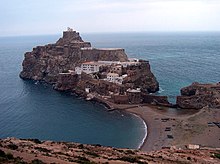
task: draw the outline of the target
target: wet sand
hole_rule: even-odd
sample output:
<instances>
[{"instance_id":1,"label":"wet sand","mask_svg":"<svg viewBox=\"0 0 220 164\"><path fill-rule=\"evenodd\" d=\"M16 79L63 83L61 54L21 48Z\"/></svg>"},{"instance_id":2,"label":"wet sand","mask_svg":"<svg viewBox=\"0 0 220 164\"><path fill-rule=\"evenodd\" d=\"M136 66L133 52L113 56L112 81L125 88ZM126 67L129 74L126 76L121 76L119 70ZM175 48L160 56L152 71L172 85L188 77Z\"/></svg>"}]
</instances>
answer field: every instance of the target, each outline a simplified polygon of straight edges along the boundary
<instances>
[{"instance_id":1,"label":"wet sand","mask_svg":"<svg viewBox=\"0 0 220 164\"><path fill-rule=\"evenodd\" d=\"M162 119L167 119L167 117L162 114L161 114L158 112L156 112L157 109L145 106L139 106L141 107L126 109L127 112L135 114L142 118L146 123L147 125L147 136L143 144L140 149L144 151L148 151L159 150L163 147L167 147L171 145L171 140L166 138L168 134L172 135L172 133L165 132L165 128L167 127L171 127L172 125L172 120L164 122L162 122Z\"/></svg>"}]
</instances>

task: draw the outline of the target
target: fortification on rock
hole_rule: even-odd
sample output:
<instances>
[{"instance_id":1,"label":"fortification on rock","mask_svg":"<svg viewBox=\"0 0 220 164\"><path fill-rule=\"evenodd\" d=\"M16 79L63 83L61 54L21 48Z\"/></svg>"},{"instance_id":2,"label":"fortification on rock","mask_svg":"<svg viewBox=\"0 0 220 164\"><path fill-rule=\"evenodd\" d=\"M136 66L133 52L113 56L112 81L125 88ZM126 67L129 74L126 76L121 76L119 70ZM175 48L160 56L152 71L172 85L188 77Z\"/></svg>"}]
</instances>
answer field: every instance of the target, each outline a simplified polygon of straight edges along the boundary
<instances>
[{"instance_id":1,"label":"fortification on rock","mask_svg":"<svg viewBox=\"0 0 220 164\"><path fill-rule=\"evenodd\" d=\"M84 42L78 32L68 28L68 30L63 32L63 37L59 39L56 43L43 46L38 46L31 51L25 53L25 58L22 64L23 68L20 74L20 78L42 81L53 84L54 88L61 91L68 91L76 93L88 99L98 98L103 101L107 100L119 104L133 104L146 103L171 107L199 109L207 106L220 108L219 84L203 84L195 83L188 87L183 88L181 91L182 96L177 96L177 100L176 105L173 105L168 102L167 96L157 96L149 94L159 90L159 84L154 75L151 71L149 62L144 60L134 59L129 59L126 54L124 49L120 48L96 48L92 47L90 42Z\"/></svg>"},{"instance_id":2,"label":"fortification on rock","mask_svg":"<svg viewBox=\"0 0 220 164\"><path fill-rule=\"evenodd\" d=\"M22 65L23 69L20 74L20 78L42 81L53 84L55 89L62 91L68 91L76 93L86 97L87 99L98 98L116 103L132 103L132 104L144 102L146 94L155 92L159 90L159 84L155 77L151 71L149 62L144 60L134 59L129 59L126 54L124 49L120 48L96 48L92 47L90 42L83 41L78 32L69 29L63 32L63 37L58 40L55 44L48 44L44 46L38 46L31 52L25 53L25 58ZM166 98L162 102L168 102Z\"/></svg>"}]
</instances>

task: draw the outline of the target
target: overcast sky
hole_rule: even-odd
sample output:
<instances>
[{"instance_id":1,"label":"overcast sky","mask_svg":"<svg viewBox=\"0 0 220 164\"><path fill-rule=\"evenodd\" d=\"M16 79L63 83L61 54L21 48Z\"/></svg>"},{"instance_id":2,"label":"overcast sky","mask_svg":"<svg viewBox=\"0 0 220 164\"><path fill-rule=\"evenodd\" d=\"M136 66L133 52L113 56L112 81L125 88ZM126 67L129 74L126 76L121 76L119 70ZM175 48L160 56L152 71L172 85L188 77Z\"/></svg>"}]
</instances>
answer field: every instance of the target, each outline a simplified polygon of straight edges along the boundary
<instances>
[{"instance_id":1,"label":"overcast sky","mask_svg":"<svg viewBox=\"0 0 220 164\"><path fill-rule=\"evenodd\" d=\"M11 35L27 35L50 34L59 34L69 26L83 33L92 32L132 32L155 31L220 31L220 0L34 0L0 0L0 36Z\"/></svg>"}]
</instances>

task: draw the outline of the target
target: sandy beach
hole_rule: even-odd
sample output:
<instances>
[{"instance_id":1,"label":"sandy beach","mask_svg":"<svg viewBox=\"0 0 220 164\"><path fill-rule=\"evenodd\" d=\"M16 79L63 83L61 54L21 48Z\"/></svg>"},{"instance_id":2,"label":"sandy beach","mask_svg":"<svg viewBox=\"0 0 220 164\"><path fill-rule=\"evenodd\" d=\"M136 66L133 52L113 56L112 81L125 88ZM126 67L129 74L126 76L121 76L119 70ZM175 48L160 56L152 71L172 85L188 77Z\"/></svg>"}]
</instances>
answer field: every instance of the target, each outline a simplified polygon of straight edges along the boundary
<instances>
[{"instance_id":1,"label":"sandy beach","mask_svg":"<svg viewBox=\"0 0 220 164\"><path fill-rule=\"evenodd\" d=\"M189 144L193 144L200 145L200 147L214 147L212 148L220 147L220 128L215 125L210 125L207 123L214 122L220 122L220 111L217 109L200 109L197 113L191 114L172 114L164 112L155 108L150 107L146 106L140 106L135 108L126 109L126 111L137 115L141 117L146 123L148 128L147 131L147 137L142 146L140 150L146 151L159 150L166 147L170 147L174 146L177 148L185 148Z\"/></svg>"},{"instance_id":2,"label":"sandy beach","mask_svg":"<svg viewBox=\"0 0 220 164\"><path fill-rule=\"evenodd\" d=\"M216 122L220 122L220 110L216 109L204 108L200 110L190 110L182 109L181 111L177 111L177 109L170 109L156 106L144 105L123 105L115 104L107 102L109 106L116 109L123 110L130 113L134 114L138 116L144 120L147 126L147 136L143 144L140 148L141 150L146 151L160 150L160 149L168 147L185 148L188 144L192 144L199 145L202 147L220 148L220 128L215 125L209 123ZM173 112L168 112L168 110L173 110Z\"/></svg>"}]
</instances>

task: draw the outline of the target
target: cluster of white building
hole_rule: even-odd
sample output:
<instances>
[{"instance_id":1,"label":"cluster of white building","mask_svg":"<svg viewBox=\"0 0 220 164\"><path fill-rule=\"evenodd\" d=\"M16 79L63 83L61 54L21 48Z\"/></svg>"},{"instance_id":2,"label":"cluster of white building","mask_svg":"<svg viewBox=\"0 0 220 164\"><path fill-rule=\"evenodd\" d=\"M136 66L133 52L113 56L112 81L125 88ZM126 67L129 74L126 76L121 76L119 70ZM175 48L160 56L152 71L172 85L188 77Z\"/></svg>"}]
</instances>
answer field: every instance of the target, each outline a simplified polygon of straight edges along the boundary
<instances>
[{"instance_id":1,"label":"cluster of white building","mask_svg":"<svg viewBox=\"0 0 220 164\"><path fill-rule=\"evenodd\" d=\"M137 59L132 59L134 58L130 59L129 60L128 62L112 61L99 61L95 62L97 61L86 62L81 64L81 67L75 67L75 70L76 74L81 74L83 72L89 74L99 72L99 68L102 66L107 65L120 65L124 67L126 67L130 65L137 65L139 64L139 60Z\"/></svg>"},{"instance_id":2,"label":"cluster of white building","mask_svg":"<svg viewBox=\"0 0 220 164\"><path fill-rule=\"evenodd\" d=\"M111 66L116 69L119 67L126 67L132 65L137 65L139 64L139 60L137 59L132 59L134 58L130 59L126 62L114 61L97 61L86 62L81 64L81 67L75 67L75 73L80 75L83 72L87 74L89 74L99 72L101 66ZM123 79L128 76L126 75L119 76L119 74L117 73L108 73L107 76L108 77L102 80L104 80L115 83L122 84Z\"/></svg>"},{"instance_id":3,"label":"cluster of white building","mask_svg":"<svg viewBox=\"0 0 220 164\"><path fill-rule=\"evenodd\" d=\"M118 75L120 74L114 73L108 73L107 76L107 78L103 80L105 80L113 83L122 84L124 78L127 77L127 74L120 76Z\"/></svg>"}]
</instances>

